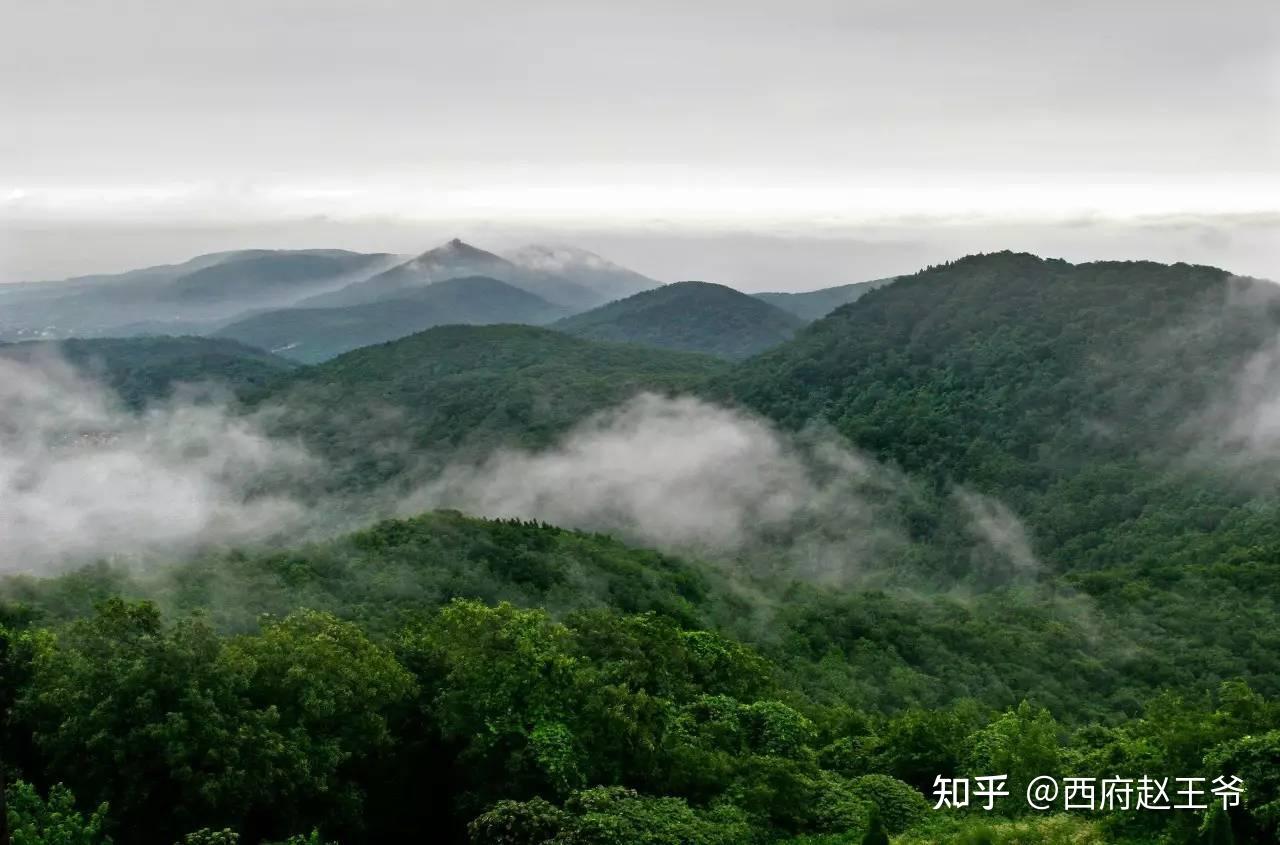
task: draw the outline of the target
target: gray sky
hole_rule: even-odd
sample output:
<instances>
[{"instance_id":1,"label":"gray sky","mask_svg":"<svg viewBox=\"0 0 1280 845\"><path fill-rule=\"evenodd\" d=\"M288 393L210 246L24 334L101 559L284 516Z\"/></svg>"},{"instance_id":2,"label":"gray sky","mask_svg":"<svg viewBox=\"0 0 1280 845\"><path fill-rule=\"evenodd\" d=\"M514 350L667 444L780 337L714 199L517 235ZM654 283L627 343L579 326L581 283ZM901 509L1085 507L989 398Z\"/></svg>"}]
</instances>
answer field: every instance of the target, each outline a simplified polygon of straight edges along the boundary
<instances>
[{"instance_id":1,"label":"gray sky","mask_svg":"<svg viewBox=\"0 0 1280 845\"><path fill-rule=\"evenodd\" d=\"M414 253L456 233L497 249L527 239L573 241L664 279L702 277L753 287L800 288L900 272L964 253L1008 246L1078 259L1119 256L1202 261L1280 278L1280 4L1273 0L1056 2L866 0L761 2L419 2L306 0L0 0L0 280L47 278L181 259L195 252L249 246L330 246Z\"/></svg>"}]
</instances>

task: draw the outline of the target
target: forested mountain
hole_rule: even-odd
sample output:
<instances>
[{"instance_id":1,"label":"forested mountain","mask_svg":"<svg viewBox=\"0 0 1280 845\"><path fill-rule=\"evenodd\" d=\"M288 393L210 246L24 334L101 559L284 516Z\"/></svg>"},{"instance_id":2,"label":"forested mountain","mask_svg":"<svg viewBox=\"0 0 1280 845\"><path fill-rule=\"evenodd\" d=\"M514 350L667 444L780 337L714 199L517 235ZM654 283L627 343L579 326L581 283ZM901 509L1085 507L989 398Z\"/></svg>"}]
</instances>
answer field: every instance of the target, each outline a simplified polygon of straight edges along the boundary
<instances>
[{"instance_id":1,"label":"forested mountain","mask_svg":"<svg viewBox=\"0 0 1280 845\"><path fill-rule=\"evenodd\" d=\"M707 353L730 359L741 359L781 343L792 336L803 321L788 312L722 285L692 281L669 284L560 320L553 328L580 337Z\"/></svg>"},{"instance_id":2,"label":"forested mountain","mask_svg":"<svg viewBox=\"0 0 1280 845\"><path fill-rule=\"evenodd\" d=\"M212 383L226 386L236 391L259 389L296 367L291 362L233 340L195 337L140 337L136 338L73 339L62 341L30 341L13 344L0 344L0 357L15 361L32 362L56 357L69 363L102 383L132 407L139 408L149 402L167 397L178 384Z\"/></svg>"},{"instance_id":3,"label":"forested mountain","mask_svg":"<svg viewBox=\"0 0 1280 845\"><path fill-rule=\"evenodd\" d=\"M802 292L766 292L751 294L756 298L787 311L805 320L812 321L825 316L838 307L856 300L869 291L892 282L894 277L862 282Z\"/></svg>"},{"instance_id":4,"label":"forested mountain","mask_svg":"<svg viewBox=\"0 0 1280 845\"><path fill-rule=\"evenodd\" d=\"M857 842L940 843L1182 845L1277 842L1280 789L1280 511L1276 488L1280 299L1274 286L1207 267L1131 262L1079 264L1000 252L932 267L865 294L760 355L734 365L705 355L593 341L530 326L444 326L263 379L243 392L244 411L269 421L272 435L307 445L332 472L313 492L322 518L338 526L369 499L505 445L542 449L584 418L644 390L713 399L794 433L759 440L766 489L823 500L798 522L761 533L758 548L663 553L549 525L432 513L301 546L212 550L184 564L138 571L106 562L54 578L0 578L0 750L23 783L12 791L23 815L105 826L120 841L209 843L229 827L251 842L307 836L354 845L420 836L473 845L738 845L844 845ZM1031 777L1137 777L1242 777L1247 797L1238 808L1166 812L1029 813L1021 798ZM994 811L929 811L935 777L1007 774L1011 796ZM639 464L688 463L707 444L770 429L745 415L746 424L643 443ZM823 476L876 480L864 487L797 485L778 461L811 447ZM749 479L741 476L687 508L689 519L711 520L720 500L740 500ZM591 495L590 479L557 469L555 495ZM803 568L818 551L848 570L831 582ZM862 531L890 531L896 540L868 557Z\"/></svg>"},{"instance_id":5,"label":"forested mountain","mask_svg":"<svg viewBox=\"0 0 1280 845\"><path fill-rule=\"evenodd\" d=\"M300 435L340 468L341 484L362 486L394 478L411 465L427 466L451 456L476 456L499 444L542 445L594 411L623 401L640 391L677 392L687 390L726 368L720 361L707 356L584 340L546 329L524 326L441 326L390 343L358 349L317 366L305 368L254 400L261 405L281 405L288 411L279 420L280 432Z\"/></svg>"},{"instance_id":6,"label":"forested mountain","mask_svg":"<svg viewBox=\"0 0 1280 845\"><path fill-rule=\"evenodd\" d=\"M531 244L504 255L509 261L526 269L560 276L597 292L603 300L614 300L660 286L660 282L616 264L596 254L583 249L562 245L551 246Z\"/></svg>"},{"instance_id":7,"label":"forested mountain","mask_svg":"<svg viewBox=\"0 0 1280 845\"><path fill-rule=\"evenodd\" d=\"M248 310L283 306L380 271L395 257L384 254L364 254L338 250L245 250L202 256L182 264L148 268L117 275L84 277L65 281L23 285L0 300L0 339L163 333L200 333L216 322Z\"/></svg>"},{"instance_id":8,"label":"forested mountain","mask_svg":"<svg viewBox=\"0 0 1280 845\"><path fill-rule=\"evenodd\" d=\"M455 239L373 277L350 285L340 290L304 301L300 304L307 307L338 307L401 298L405 292L451 278L482 276L497 279L539 296L559 306L574 310L590 307L604 300L604 294L585 285L553 273L519 266L499 256Z\"/></svg>"},{"instance_id":9,"label":"forested mountain","mask_svg":"<svg viewBox=\"0 0 1280 845\"><path fill-rule=\"evenodd\" d=\"M1280 289L1268 282L1240 279L1215 268L1135 262L1106 262L1077 265L1018 253L975 256L905 277L814 324L793 342L737 369L725 381L730 394L786 425L801 426L818 417L870 452L936 484L960 482L1017 502L1046 556L1067 570L1168 563L1170 554L1187 563L1219 558L1232 546L1228 537L1268 506L1275 445L1266 426L1272 346L1280 326ZM1262 539L1249 528L1249 546Z\"/></svg>"},{"instance_id":10,"label":"forested mountain","mask_svg":"<svg viewBox=\"0 0 1280 845\"><path fill-rule=\"evenodd\" d=\"M356 348L391 341L434 326L451 324L548 323L564 315L566 310L539 297L495 279L481 276L449 279L402 291L394 298L356 306L325 308L293 308L255 314L218 329L217 336L234 338L302 362L315 363Z\"/></svg>"}]
</instances>

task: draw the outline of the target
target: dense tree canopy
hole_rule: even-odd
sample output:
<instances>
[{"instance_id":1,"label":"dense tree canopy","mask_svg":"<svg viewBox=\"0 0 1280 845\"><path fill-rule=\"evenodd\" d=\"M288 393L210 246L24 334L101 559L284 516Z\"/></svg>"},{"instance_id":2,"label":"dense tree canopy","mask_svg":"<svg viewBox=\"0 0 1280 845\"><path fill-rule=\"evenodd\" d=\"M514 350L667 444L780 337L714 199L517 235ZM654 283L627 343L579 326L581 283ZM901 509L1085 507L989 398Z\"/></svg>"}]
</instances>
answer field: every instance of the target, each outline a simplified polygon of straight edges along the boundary
<instances>
[{"instance_id":1,"label":"dense tree canopy","mask_svg":"<svg viewBox=\"0 0 1280 845\"><path fill-rule=\"evenodd\" d=\"M274 377L244 392L249 410L274 409L276 432L298 436L337 468L328 484L355 497L449 456L481 454L499 443L541 447L587 415L644 389L714 396L799 431L819 420L905 480L883 506L905 537L856 581L834 586L787 569L634 548L614 538L529 522L480 520L448 511L377 523L351 534L288 548L223 549L174 566L137 569L106 562L54 577L9 577L0 582L0 765L9 780L7 818L16 843L364 843L422 838L484 845L966 843L1269 843L1280 834L1280 535L1270 431L1255 415L1266 409L1280 302L1266 286L1209 268L1132 263L1071 264L1006 253L973 257L896 280L802 330L795 340L734 367L704 356L597 343L528 327L442 328ZM1019 794L1034 777L1141 777L1240 777L1247 787L1240 805L1191 811L1028 812ZM1006 774L1011 797L993 809L932 809L936 779ZM1021 531L1023 570L992 570L976 552L971 527L982 519Z\"/></svg>"}]
</instances>

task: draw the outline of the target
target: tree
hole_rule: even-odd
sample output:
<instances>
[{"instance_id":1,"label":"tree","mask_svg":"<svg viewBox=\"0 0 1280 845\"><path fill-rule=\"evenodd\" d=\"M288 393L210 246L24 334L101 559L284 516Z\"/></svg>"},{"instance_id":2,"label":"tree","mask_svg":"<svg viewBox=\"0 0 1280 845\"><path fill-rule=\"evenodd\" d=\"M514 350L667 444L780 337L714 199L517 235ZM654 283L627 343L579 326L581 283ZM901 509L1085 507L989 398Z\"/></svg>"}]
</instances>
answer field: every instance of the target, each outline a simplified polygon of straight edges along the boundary
<instances>
[{"instance_id":1,"label":"tree","mask_svg":"<svg viewBox=\"0 0 1280 845\"><path fill-rule=\"evenodd\" d=\"M1235 839L1228 813L1219 807L1215 807L1207 813L1201 832L1200 842L1204 845L1234 845Z\"/></svg>"},{"instance_id":2,"label":"tree","mask_svg":"<svg viewBox=\"0 0 1280 845\"><path fill-rule=\"evenodd\" d=\"M890 840L881 817L881 812L877 809L873 809L870 815L869 827L866 833L861 840L861 845L889 845Z\"/></svg>"},{"instance_id":3,"label":"tree","mask_svg":"<svg viewBox=\"0 0 1280 845\"><path fill-rule=\"evenodd\" d=\"M70 790L60 784L54 785L49 791L47 798L42 798L33 786L21 780L12 785L8 811L8 821L13 845L109 845L111 840L104 832L108 807L104 803L86 817L76 807L75 799Z\"/></svg>"}]
</instances>

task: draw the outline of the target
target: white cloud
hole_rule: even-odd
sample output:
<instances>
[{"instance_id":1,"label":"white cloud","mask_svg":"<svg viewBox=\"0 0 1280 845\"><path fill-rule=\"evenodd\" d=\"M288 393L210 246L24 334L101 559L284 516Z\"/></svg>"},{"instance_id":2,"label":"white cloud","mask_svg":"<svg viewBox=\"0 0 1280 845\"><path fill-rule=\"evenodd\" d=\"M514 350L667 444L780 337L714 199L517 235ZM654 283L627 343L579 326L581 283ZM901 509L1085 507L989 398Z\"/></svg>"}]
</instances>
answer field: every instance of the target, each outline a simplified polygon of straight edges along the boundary
<instances>
[{"instance_id":1,"label":"white cloud","mask_svg":"<svg viewBox=\"0 0 1280 845\"><path fill-rule=\"evenodd\" d=\"M276 482L308 471L313 463L299 447L271 440L248 418L233 415L220 403L178 398L135 414L121 407L115 396L59 360L52 358L32 363L0 359L0 571L42 571L97 558L131 558L184 554L206 544L255 541L299 526L306 510L288 497L268 492Z\"/></svg>"}]
</instances>

